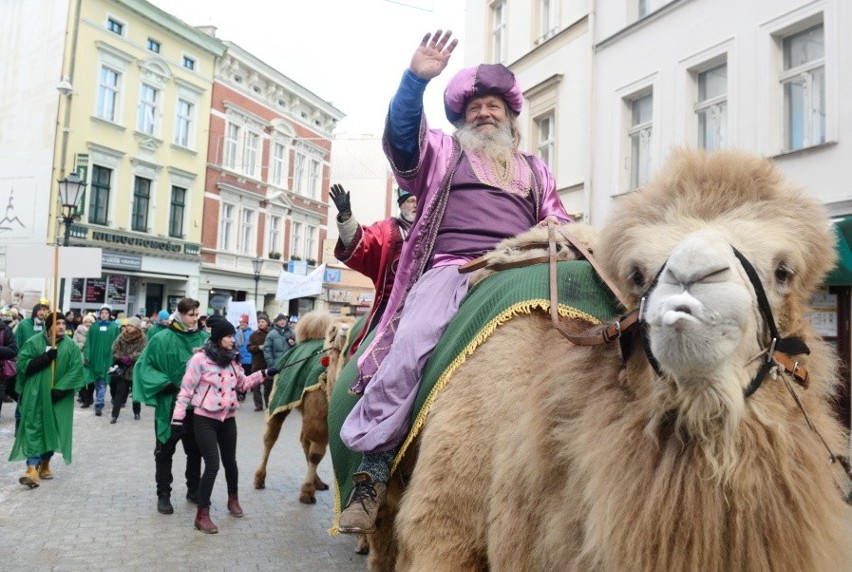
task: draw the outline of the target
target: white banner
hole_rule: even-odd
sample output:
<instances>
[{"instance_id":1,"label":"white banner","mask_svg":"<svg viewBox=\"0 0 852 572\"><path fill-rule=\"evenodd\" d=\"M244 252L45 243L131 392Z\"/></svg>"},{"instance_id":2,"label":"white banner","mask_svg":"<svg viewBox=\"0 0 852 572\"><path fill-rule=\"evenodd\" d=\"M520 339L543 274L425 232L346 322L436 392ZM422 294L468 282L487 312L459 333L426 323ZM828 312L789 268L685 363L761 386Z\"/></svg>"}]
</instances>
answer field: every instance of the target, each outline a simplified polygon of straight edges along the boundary
<instances>
[{"instance_id":1,"label":"white banner","mask_svg":"<svg viewBox=\"0 0 852 572\"><path fill-rule=\"evenodd\" d=\"M257 330L258 326L255 304L254 300L242 301L235 301L228 299L227 308L225 318L236 327L238 327L241 316L248 315L249 319L249 327L253 330Z\"/></svg>"},{"instance_id":2,"label":"white banner","mask_svg":"<svg viewBox=\"0 0 852 572\"><path fill-rule=\"evenodd\" d=\"M86 247L34 246L26 246L21 245L7 248L6 261L6 276L10 278L54 278L55 258L58 254L58 277L92 278L100 277L102 272L102 249Z\"/></svg>"},{"instance_id":3,"label":"white banner","mask_svg":"<svg viewBox=\"0 0 852 572\"><path fill-rule=\"evenodd\" d=\"M304 276L282 271L279 277L276 295L276 300L280 301L284 301L296 298L319 295L322 291L322 288L326 265L322 264L310 273Z\"/></svg>"}]
</instances>

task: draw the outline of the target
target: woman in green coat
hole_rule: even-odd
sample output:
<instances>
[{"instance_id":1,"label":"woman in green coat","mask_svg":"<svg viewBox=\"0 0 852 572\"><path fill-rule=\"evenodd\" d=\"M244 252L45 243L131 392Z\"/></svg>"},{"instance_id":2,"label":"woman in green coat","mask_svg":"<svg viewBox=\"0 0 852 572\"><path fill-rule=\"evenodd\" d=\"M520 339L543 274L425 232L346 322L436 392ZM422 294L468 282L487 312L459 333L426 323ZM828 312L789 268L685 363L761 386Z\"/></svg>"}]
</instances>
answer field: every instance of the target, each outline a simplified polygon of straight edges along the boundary
<instances>
[{"instance_id":1,"label":"woman in green coat","mask_svg":"<svg viewBox=\"0 0 852 572\"><path fill-rule=\"evenodd\" d=\"M8 461L26 460L27 470L19 479L20 483L31 488L38 487L41 479L53 479L49 464L54 452L61 453L66 464L72 462L73 392L85 384L82 359L78 348L65 333L65 318L59 310L48 315L45 324L44 335L30 337L19 351L16 390L20 396L18 407L22 417Z\"/></svg>"}]
</instances>

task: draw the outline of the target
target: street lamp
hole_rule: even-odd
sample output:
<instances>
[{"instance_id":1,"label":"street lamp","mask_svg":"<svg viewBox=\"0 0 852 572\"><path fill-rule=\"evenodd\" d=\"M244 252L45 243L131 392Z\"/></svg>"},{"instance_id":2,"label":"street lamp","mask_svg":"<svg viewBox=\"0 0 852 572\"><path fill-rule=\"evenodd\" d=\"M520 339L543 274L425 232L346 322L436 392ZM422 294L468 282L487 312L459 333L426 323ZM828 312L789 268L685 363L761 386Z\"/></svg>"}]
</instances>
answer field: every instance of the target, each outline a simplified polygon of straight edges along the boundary
<instances>
[{"instance_id":1,"label":"street lamp","mask_svg":"<svg viewBox=\"0 0 852 572\"><path fill-rule=\"evenodd\" d=\"M256 258L252 260L252 264L254 273L255 287L255 291L254 295L255 299L255 303L257 304L258 292L258 284L260 279L263 260L259 255Z\"/></svg>"},{"instance_id":2,"label":"street lamp","mask_svg":"<svg viewBox=\"0 0 852 572\"><path fill-rule=\"evenodd\" d=\"M79 208L86 185L84 181L78 176L76 172L72 172L63 179L58 181L58 188L59 200L62 206L62 219L65 226L64 233L63 246L69 246L71 226L75 219ZM63 276L60 283L59 300L59 304L64 304L64 297L65 279Z\"/></svg>"}]
</instances>

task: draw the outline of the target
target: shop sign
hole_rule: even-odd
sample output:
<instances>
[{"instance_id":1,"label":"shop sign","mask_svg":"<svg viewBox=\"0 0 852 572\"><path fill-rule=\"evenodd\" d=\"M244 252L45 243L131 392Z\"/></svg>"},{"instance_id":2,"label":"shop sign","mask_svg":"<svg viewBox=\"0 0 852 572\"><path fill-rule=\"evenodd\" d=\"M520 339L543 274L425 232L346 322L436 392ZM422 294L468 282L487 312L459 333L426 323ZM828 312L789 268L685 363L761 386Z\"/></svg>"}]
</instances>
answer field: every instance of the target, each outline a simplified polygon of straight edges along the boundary
<instances>
[{"instance_id":1,"label":"shop sign","mask_svg":"<svg viewBox=\"0 0 852 572\"><path fill-rule=\"evenodd\" d=\"M132 255L107 252L102 252L102 266L105 268L109 268L133 270L141 270L142 264L142 259L141 255Z\"/></svg>"}]
</instances>

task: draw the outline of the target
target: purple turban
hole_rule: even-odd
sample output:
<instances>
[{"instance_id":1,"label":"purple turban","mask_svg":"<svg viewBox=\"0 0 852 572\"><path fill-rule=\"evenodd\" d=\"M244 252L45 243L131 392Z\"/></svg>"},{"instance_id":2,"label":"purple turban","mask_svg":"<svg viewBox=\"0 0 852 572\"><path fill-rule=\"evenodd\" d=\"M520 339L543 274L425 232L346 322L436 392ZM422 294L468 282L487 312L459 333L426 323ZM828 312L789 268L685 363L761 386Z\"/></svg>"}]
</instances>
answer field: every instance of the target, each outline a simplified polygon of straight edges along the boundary
<instances>
[{"instance_id":1,"label":"purple turban","mask_svg":"<svg viewBox=\"0 0 852 572\"><path fill-rule=\"evenodd\" d=\"M445 112L448 119L454 125L464 118L465 107L470 98L490 95L498 95L505 101L509 109L516 114L520 114L523 104L523 95L519 84L513 73L502 64L482 64L459 71L451 80L444 93Z\"/></svg>"}]
</instances>

